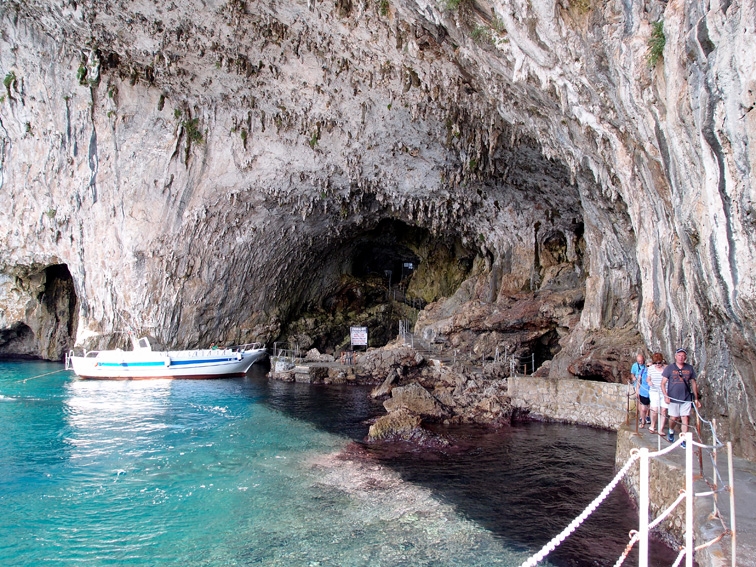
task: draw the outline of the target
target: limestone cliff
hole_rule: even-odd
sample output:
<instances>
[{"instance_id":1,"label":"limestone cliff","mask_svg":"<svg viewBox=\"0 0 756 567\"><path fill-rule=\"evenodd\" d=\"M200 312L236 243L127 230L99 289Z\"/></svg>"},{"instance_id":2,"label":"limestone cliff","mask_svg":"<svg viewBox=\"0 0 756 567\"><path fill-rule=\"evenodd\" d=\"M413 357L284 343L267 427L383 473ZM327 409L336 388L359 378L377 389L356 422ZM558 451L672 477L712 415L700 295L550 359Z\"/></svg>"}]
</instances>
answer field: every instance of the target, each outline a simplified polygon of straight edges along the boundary
<instances>
[{"instance_id":1,"label":"limestone cliff","mask_svg":"<svg viewBox=\"0 0 756 567\"><path fill-rule=\"evenodd\" d=\"M345 274L354 274L369 235L385 220L424 234L410 243L402 233L395 240L424 263L425 241L438 239L477 257L462 310L474 303L496 305L558 285L560 294L573 290L572 310L550 318L561 348L550 368L556 374L580 367L591 346L615 347L628 357L637 343L670 355L676 345L686 344L702 374L707 415L720 417L743 453L756 457L755 240L752 175L756 96L753 1L444 0L228 1L7 0L0 8L0 200L0 296L3 351L58 357L73 341L90 346L116 343L123 328L147 330L169 345L280 338L294 319L333 296Z\"/></svg>"}]
</instances>

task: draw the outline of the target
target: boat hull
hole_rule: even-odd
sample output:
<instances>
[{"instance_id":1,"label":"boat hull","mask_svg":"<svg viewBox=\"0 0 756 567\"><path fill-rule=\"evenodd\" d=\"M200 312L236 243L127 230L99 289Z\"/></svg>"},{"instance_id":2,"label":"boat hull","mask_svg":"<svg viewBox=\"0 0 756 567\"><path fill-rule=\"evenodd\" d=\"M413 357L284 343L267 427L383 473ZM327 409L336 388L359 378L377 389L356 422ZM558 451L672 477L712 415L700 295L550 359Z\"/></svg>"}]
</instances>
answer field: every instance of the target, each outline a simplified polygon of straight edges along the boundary
<instances>
[{"instance_id":1,"label":"boat hull","mask_svg":"<svg viewBox=\"0 0 756 567\"><path fill-rule=\"evenodd\" d=\"M74 372L82 379L123 380L164 379L208 379L244 376L252 365L266 356L265 348L240 351L220 349L212 350L154 352L110 351L101 351L97 353L89 353L85 356L71 356L68 361Z\"/></svg>"}]
</instances>

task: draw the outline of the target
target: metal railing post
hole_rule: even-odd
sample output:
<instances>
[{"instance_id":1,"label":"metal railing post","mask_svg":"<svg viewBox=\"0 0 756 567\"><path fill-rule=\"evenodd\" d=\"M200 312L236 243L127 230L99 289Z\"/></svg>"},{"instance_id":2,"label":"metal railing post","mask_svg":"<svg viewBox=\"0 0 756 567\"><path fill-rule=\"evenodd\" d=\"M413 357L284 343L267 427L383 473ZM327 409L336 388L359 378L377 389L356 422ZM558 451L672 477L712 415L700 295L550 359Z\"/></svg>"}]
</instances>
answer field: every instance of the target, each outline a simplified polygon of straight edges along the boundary
<instances>
[{"instance_id":1,"label":"metal railing post","mask_svg":"<svg viewBox=\"0 0 756 567\"><path fill-rule=\"evenodd\" d=\"M717 491L718 485L717 481L718 459L716 444L717 437L716 432L716 419L712 418L711 422L712 436L712 460L713 466L712 485L713 497L712 495L713 504L712 517L716 517L718 513L718 496Z\"/></svg>"},{"instance_id":2,"label":"metal railing post","mask_svg":"<svg viewBox=\"0 0 756 567\"><path fill-rule=\"evenodd\" d=\"M727 443L728 458L729 478L730 508L730 520L731 542L731 556L732 567L736 567L736 536L737 532L736 527L735 502L734 489L734 475L732 449L732 444L729 440Z\"/></svg>"},{"instance_id":3,"label":"metal railing post","mask_svg":"<svg viewBox=\"0 0 756 567\"><path fill-rule=\"evenodd\" d=\"M649 501L649 451L647 447L642 447L639 452L640 456L640 468L639 473L640 479L639 502L639 554L638 567L648 567L648 535Z\"/></svg>"},{"instance_id":4,"label":"metal railing post","mask_svg":"<svg viewBox=\"0 0 756 567\"><path fill-rule=\"evenodd\" d=\"M703 444L703 439L701 435L701 422L700 415L695 407L694 409L696 412L696 430L698 437L699 441ZM703 448L699 447L697 452L698 454L699 465L700 475L703 479L704 475L703 464ZM715 444L714 440L711 444Z\"/></svg>"},{"instance_id":5,"label":"metal railing post","mask_svg":"<svg viewBox=\"0 0 756 567\"><path fill-rule=\"evenodd\" d=\"M689 431L681 435L685 436L685 461L686 465L685 476L686 505L685 514L686 520L685 543L685 557L686 567L693 567L693 557L694 553L693 536L693 501L694 497L693 476L693 452L694 448L692 443L693 437L692 433Z\"/></svg>"}]
</instances>

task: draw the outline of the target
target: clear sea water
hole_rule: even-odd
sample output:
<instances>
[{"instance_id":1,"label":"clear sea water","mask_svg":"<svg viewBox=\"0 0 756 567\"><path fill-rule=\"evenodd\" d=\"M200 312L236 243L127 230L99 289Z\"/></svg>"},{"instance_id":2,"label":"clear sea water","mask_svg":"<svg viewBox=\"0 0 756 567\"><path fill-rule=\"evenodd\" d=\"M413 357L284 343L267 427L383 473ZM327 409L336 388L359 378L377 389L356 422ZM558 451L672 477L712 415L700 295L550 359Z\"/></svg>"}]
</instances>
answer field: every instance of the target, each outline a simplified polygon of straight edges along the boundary
<instances>
[{"instance_id":1,"label":"clear sea water","mask_svg":"<svg viewBox=\"0 0 756 567\"><path fill-rule=\"evenodd\" d=\"M326 387L268 382L258 365L245 378L207 381L81 381L54 363L0 362L0 566L256 566L516 566L571 520L613 475L614 434L581 427L527 423L499 430L464 428L447 431L455 442L453 450L429 452L400 447L366 447L359 442L367 432L367 419L383 410L359 387ZM636 521L628 499L619 489L595 518L550 559L555 565L613 565Z\"/></svg>"}]
</instances>

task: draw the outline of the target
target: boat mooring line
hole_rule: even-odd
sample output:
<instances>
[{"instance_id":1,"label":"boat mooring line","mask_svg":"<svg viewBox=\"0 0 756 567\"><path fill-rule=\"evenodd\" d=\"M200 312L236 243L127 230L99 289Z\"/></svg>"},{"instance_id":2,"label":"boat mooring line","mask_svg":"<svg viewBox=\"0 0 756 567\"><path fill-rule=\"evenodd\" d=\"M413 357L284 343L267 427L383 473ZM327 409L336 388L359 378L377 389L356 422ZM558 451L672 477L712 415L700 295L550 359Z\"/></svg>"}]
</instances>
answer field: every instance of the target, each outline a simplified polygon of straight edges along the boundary
<instances>
[{"instance_id":1,"label":"boat mooring line","mask_svg":"<svg viewBox=\"0 0 756 567\"><path fill-rule=\"evenodd\" d=\"M19 380L14 381L13 383L18 383L22 382L25 383L29 380L31 380L43 377L62 372L67 372L68 370L64 368L60 370L47 373Z\"/></svg>"}]
</instances>

